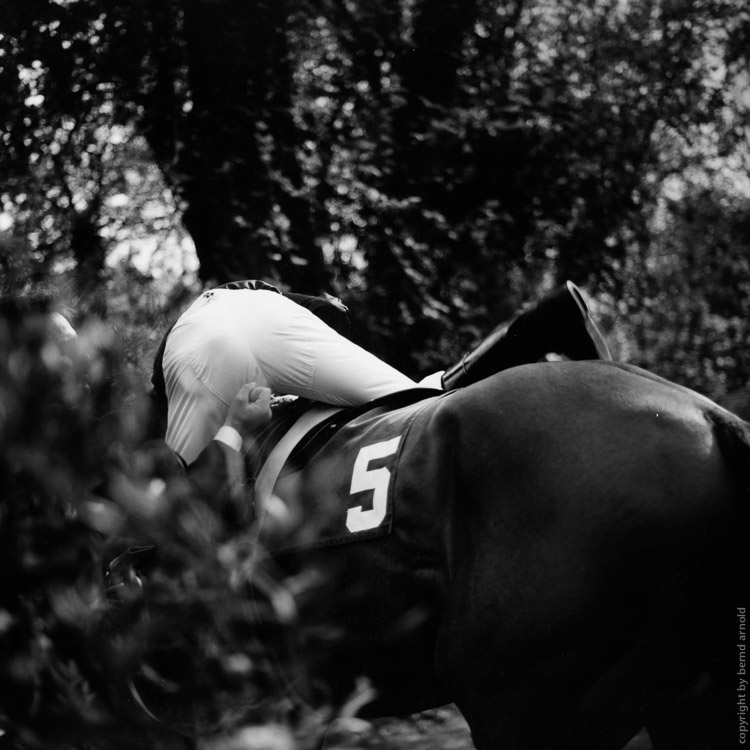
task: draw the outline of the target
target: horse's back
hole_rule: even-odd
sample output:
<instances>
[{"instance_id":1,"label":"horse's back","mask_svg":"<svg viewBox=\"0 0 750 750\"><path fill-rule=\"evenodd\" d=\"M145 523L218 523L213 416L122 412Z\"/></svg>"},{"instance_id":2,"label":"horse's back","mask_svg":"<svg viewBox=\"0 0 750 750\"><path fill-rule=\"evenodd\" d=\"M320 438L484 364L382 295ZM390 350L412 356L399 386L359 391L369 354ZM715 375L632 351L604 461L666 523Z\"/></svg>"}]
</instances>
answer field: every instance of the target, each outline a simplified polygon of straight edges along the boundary
<instances>
[{"instance_id":1,"label":"horse's back","mask_svg":"<svg viewBox=\"0 0 750 750\"><path fill-rule=\"evenodd\" d=\"M481 488L490 472L498 479L494 487L507 487L506 501L513 503L509 493L515 482L527 489L531 483L558 496L561 491L577 493L575 508L592 504L634 510L622 502L631 499L650 512L667 512L674 506L683 518L693 505L703 513L705 494L711 494L716 509L722 498L734 498L735 485L722 454L722 448L715 426L721 422L741 424L739 420L694 392L634 368L606 362L570 362L533 365L512 369L458 393L444 405L460 446L463 479ZM632 482L640 482L637 494Z\"/></svg>"}]
</instances>

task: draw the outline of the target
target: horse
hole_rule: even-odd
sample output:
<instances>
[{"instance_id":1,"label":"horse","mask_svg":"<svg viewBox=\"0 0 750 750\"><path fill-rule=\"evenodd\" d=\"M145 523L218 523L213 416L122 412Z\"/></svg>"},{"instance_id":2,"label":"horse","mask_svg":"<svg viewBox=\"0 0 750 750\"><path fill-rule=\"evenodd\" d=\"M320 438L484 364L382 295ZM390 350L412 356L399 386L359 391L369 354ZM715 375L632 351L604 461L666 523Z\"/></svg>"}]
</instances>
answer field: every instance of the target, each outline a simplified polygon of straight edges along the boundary
<instances>
[{"instance_id":1,"label":"horse","mask_svg":"<svg viewBox=\"0 0 750 750\"><path fill-rule=\"evenodd\" d=\"M746 526L750 485L750 425L701 395L633 366L603 361L534 363L508 369L462 389L424 395L412 405L380 403L373 409L340 414L331 440L290 464L274 488L301 536L289 547L290 532L268 532L269 564L288 573L301 570L318 583L297 597L301 648L312 674L326 686L328 700L346 700L360 675L368 677L377 697L361 709L362 717L406 714L454 702L467 720L476 750L619 750L645 726L655 749L728 748L736 741L737 617L743 605L739 583L747 574ZM346 496L336 536L313 543L342 494Z\"/></svg>"}]
</instances>

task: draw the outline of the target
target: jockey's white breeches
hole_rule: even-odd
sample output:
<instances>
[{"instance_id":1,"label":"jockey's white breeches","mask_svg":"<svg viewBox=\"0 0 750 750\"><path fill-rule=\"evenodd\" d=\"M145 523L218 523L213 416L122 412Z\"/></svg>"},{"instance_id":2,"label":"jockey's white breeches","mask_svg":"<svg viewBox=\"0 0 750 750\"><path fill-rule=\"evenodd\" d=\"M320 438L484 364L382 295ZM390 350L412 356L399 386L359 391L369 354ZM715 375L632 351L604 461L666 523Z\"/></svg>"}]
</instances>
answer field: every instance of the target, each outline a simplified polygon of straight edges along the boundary
<instances>
[{"instance_id":1,"label":"jockey's white breeches","mask_svg":"<svg viewBox=\"0 0 750 750\"><path fill-rule=\"evenodd\" d=\"M167 442L189 465L213 438L225 419L229 406L242 385L249 382L268 387L275 393L289 394L337 405L358 405L388 394L417 386L412 380L336 332L308 310L277 293L269 291L216 289L202 294L180 318L168 336L163 361L168 407Z\"/></svg>"}]
</instances>

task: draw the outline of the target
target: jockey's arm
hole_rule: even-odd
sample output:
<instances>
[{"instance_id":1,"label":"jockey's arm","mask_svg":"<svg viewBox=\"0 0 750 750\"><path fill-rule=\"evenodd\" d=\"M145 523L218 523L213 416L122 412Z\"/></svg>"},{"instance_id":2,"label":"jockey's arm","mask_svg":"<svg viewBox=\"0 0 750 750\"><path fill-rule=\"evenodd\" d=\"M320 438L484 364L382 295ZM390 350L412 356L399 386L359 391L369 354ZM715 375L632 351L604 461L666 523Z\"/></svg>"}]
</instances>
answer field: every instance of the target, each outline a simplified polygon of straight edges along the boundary
<instances>
[{"instance_id":1,"label":"jockey's arm","mask_svg":"<svg viewBox=\"0 0 750 750\"><path fill-rule=\"evenodd\" d=\"M271 390L248 382L243 386L233 400L223 424L212 441L187 469L188 476L201 488L205 496L216 496L220 486L224 487L232 500L244 505L243 496L248 483L245 465L245 454L251 448L251 435L253 431L271 419Z\"/></svg>"},{"instance_id":2,"label":"jockey's arm","mask_svg":"<svg viewBox=\"0 0 750 750\"><path fill-rule=\"evenodd\" d=\"M271 419L271 390L265 387L257 386L253 383L249 383L242 386L231 404L223 425L217 433L214 439L238 453L242 451L243 446L253 431Z\"/></svg>"}]
</instances>

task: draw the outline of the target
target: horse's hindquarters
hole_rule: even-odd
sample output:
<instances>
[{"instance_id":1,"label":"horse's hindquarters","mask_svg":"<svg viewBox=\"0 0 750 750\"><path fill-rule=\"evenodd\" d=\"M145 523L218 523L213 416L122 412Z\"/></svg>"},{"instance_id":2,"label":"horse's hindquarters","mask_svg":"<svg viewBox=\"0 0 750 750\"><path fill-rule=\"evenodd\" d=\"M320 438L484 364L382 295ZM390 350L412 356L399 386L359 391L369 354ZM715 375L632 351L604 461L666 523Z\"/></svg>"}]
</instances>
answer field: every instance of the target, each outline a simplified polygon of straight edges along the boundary
<instances>
[{"instance_id":1,"label":"horse's hindquarters","mask_svg":"<svg viewBox=\"0 0 750 750\"><path fill-rule=\"evenodd\" d=\"M572 363L519 368L456 395L450 407L455 437L456 492L450 518L453 564L449 597L438 647L438 667L471 725L478 748L620 748L648 720L706 687L707 673L721 661L712 644L719 638L732 604L717 581L725 580L735 553L731 535L736 492L705 414L709 403L669 385L613 366Z\"/></svg>"}]
</instances>

